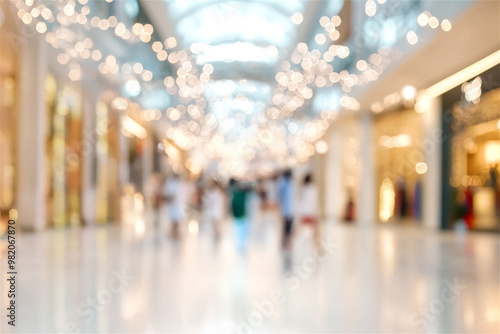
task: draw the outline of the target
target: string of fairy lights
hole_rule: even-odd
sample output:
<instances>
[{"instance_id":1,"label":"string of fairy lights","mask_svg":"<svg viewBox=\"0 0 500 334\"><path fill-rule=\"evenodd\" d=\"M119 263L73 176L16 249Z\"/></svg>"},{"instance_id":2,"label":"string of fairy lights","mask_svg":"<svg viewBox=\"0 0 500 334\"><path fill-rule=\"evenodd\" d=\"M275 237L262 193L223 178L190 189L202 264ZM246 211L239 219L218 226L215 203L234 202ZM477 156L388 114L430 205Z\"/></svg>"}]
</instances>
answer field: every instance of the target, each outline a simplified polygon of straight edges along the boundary
<instances>
[{"instance_id":1,"label":"string of fairy lights","mask_svg":"<svg viewBox=\"0 0 500 334\"><path fill-rule=\"evenodd\" d=\"M365 58L357 60L351 71L346 69L336 72L332 61L349 57L351 51L348 45L335 44L340 38L339 27L343 20L337 15L331 17L323 16L318 20L325 33L315 35L315 42L319 45L332 44L323 52L309 47L306 43L298 43L287 59L281 62L275 77L275 88L269 105L257 114L241 112L234 115L211 111L212 100L206 96L206 88L211 83L214 66L209 63L198 65L195 58L209 46L203 43L195 43L185 50L180 50L176 38L171 36L159 41L151 24L121 22L116 16L100 17L93 14L93 4L86 0L51 1L29 0L11 0L17 8L17 17L27 26L34 28L58 53L56 62L67 67L69 80L80 81L88 73L81 68L83 63L90 63L97 71L99 75L113 82L123 83L132 78L143 83L160 83L169 95L174 96L179 103L168 107L163 111L156 109L145 109L140 113L143 121L166 120L161 130L182 149L199 151L197 156L218 160L234 170L234 165L240 166L258 158L274 158L285 164L307 161L316 152L314 143L324 136L331 122L336 119L341 111L348 112L360 110L360 103L350 94L352 89L376 81L394 57L395 49L383 48ZM170 63L175 72L163 77L140 61L121 62L116 54L106 53L86 32L91 30L108 31L131 46L143 44L151 48L159 63ZM313 117L303 117L304 111L314 98L315 90L336 85L341 88L342 94L339 99L340 110L323 110ZM440 25L445 32L451 30L451 23L447 20L440 21L425 10L416 19L420 26L435 29ZM365 8L366 15L372 17L387 0L367 0ZM131 99L119 96L112 101L112 107L119 110L126 110ZM409 31L406 35L409 44L414 45L419 40L415 31ZM252 101L240 93L235 99L242 105L251 105ZM295 13L290 19L296 24L303 23L302 13ZM278 50L271 45L268 51L277 54ZM109 3L114 0L104 0Z\"/></svg>"}]
</instances>

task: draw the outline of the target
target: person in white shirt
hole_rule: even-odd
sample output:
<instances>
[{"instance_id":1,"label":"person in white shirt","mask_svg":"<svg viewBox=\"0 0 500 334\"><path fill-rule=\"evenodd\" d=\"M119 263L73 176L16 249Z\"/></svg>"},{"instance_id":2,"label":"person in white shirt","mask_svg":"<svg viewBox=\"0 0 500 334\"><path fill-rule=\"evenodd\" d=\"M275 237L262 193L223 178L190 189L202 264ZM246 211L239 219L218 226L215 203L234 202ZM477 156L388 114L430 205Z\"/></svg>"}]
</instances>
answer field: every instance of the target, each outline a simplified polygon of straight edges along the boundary
<instances>
[{"instance_id":1,"label":"person in white shirt","mask_svg":"<svg viewBox=\"0 0 500 334\"><path fill-rule=\"evenodd\" d=\"M225 205L224 195L222 191L218 185L215 180L211 180L208 185L208 186L203 195L203 206L206 217L207 222L212 230L214 234L215 241L218 241L220 237L220 232L221 228L220 224L223 219L224 215Z\"/></svg>"},{"instance_id":2,"label":"person in white shirt","mask_svg":"<svg viewBox=\"0 0 500 334\"><path fill-rule=\"evenodd\" d=\"M272 210L276 210L279 197L278 190L278 176L276 175L266 181L266 187L268 196L267 197L267 209Z\"/></svg>"},{"instance_id":3,"label":"person in white shirt","mask_svg":"<svg viewBox=\"0 0 500 334\"><path fill-rule=\"evenodd\" d=\"M173 174L172 176L168 177L164 185L163 190L163 195L165 200L167 204L166 207L168 215L169 215L172 227L171 234L172 238L177 238L179 235L179 225L184 218L185 214L184 199L184 188L183 183L179 175Z\"/></svg>"},{"instance_id":4,"label":"person in white shirt","mask_svg":"<svg viewBox=\"0 0 500 334\"><path fill-rule=\"evenodd\" d=\"M300 197L300 205L299 210L302 224L312 226L314 238L318 243L319 239L319 233L318 212L319 208L318 199L318 191L311 174L307 174L304 179Z\"/></svg>"}]
</instances>

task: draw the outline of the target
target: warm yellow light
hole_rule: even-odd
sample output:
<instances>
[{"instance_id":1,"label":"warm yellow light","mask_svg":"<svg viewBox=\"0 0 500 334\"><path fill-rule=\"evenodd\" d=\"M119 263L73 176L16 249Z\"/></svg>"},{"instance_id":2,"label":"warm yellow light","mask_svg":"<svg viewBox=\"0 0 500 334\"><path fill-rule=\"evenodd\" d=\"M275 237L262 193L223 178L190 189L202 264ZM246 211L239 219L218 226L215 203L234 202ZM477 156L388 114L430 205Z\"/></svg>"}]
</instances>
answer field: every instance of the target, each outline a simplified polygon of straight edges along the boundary
<instances>
[{"instance_id":1,"label":"warm yellow light","mask_svg":"<svg viewBox=\"0 0 500 334\"><path fill-rule=\"evenodd\" d=\"M407 101L412 100L416 97L417 91L415 87L411 85L407 85L402 88L401 95L405 101L406 99Z\"/></svg>"},{"instance_id":2,"label":"warm yellow light","mask_svg":"<svg viewBox=\"0 0 500 334\"><path fill-rule=\"evenodd\" d=\"M12 209L10 210L9 211L9 219L16 220L18 219L18 211L16 209Z\"/></svg>"},{"instance_id":3,"label":"warm yellow light","mask_svg":"<svg viewBox=\"0 0 500 334\"><path fill-rule=\"evenodd\" d=\"M163 48L163 44L161 42L157 41L155 41L152 45L152 47L153 51L158 52Z\"/></svg>"},{"instance_id":4,"label":"warm yellow light","mask_svg":"<svg viewBox=\"0 0 500 334\"><path fill-rule=\"evenodd\" d=\"M326 42L326 38L324 34L318 34L315 36L315 40L317 44L322 45Z\"/></svg>"},{"instance_id":5,"label":"warm yellow light","mask_svg":"<svg viewBox=\"0 0 500 334\"><path fill-rule=\"evenodd\" d=\"M330 19L326 16L322 16L319 21L319 22L322 27L326 27L328 24L329 22L330 24Z\"/></svg>"},{"instance_id":6,"label":"warm yellow light","mask_svg":"<svg viewBox=\"0 0 500 334\"><path fill-rule=\"evenodd\" d=\"M385 178L382 182L379 195L380 199L379 210L379 217L382 222L386 222L392 217L394 213L395 203L395 193L394 186L392 182L389 178Z\"/></svg>"},{"instance_id":7,"label":"warm yellow light","mask_svg":"<svg viewBox=\"0 0 500 334\"><path fill-rule=\"evenodd\" d=\"M443 31L447 32L451 30L452 26L450 21L445 19L441 23L441 27L443 30Z\"/></svg>"},{"instance_id":8,"label":"warm yellow light","mask_svg":"<svg viewBox=\"0 0 500 334\"><path fill-rule=\"evenodd\" d=\"M426 173L428 170L427 164L423 162L420 162L416 164L415 169L417 173L421 175Z\"/></svg>"},{"instance_id":9,"label":"warm yellow light","mask_svg":"<svg viewBox=\"0 0 500 334\"><path fill-rule=\"evenodd\" d=\"M331 22L336 26L339 26L340 25L342 21L340 17L341 16L336 15L331 18Z\"/></svg>"},{"instance_id":10,"label":"warm yellow light","mask_svg":"<svg viewBox=\"0 0 500 334\"><path fill-rule=\"evenodd\" d=\"M68 55L64 54L59 54L56 59L57 59L57 60L60 64L64 65L68 63L69 59Z\"/></svg>"},{"instance_id":11,"label":"warm yellow light","mask_svg":"<svg viewBox=\"0 0 500 334\"><path fill-rule=\"evenodd\" d=\"M125 130L139 138L144 138L147 136L147 132L145 128L144 128L139 124L131 118L125 115L122 125Z\"/></svg>"},{"instance_id":12,"label":"warm yellow light","mask_svg":"<svg viewBox=\"0 0 500 334\"><path fill-rule=\"evenodd\" d=\"M128 100L122 97L116 97L112 102L111 104L114 109L121 110L126 110L128 107Z\"/></svg>"},{"instance_id":13,"label":"warm yellow light","mask_svg":"<svg viewBox=\"0 0 500 334\"><path fill-rule=\"evenodd\" d=\"M376 3L372 0L368 0L365 5L365 12L367 16L371 17L375 15L377 11L377 7Z\"/></svg>"},{"instance_id":14,"label":"warm yellow light","mask_svg":"<svg viewBox=\"0 0 500 334\"><path fill-rule=\"evenodd\" d=\"M426 13L422 13L418 16L417 20L418 24L423 27L427 25L429 21L429 18Z\"/></svg>"},{"instance_id":15,"label":"warm yellow light","mask_svg":"<svg viewBox=\"0 0 500 334\"><path fill-rule=\"evenodd\" d=\"M500 63L500 50L499 50L477 62L458 72L446 78L425 90L421 96L419 96L419 100L424 98L431 99L440 95L463 83L493 67Z\"/></svg>"},{"instance_id":16,"label":"warm yellow light","mask_svg":"<svg viewBox=\"0 0 500 334\"><path fill-rule=\"evenodd\" d=\"M432 17L429 19L429 23L428 23L430 27L434 29L438 27L439 25L439 21L436 17Z\"/></svg>"},{"instance_id":17,"label":"warm yellow light","mask_svg":"<svg viewBox=\"0 0 500 334\"><path fill-rule=\"evenodd\" d=\"M486 318L488 322L493 323L498 323L498 322L500 318L500 309L490 308L488 308L486 314Z\"/></svg>"},{"instance_id":18,"label":"warm yellow light","mask_svg":"<svg viewBox=\"0 0 500 334\"><path fill-rule=\"evenodd\" d=\"M482 86L482 81L480 77L476 77L472 82L467 82L462 85L462 91L464 92L466 100L469 102L475 103L479 102L482 92L481 88Z\"/></svg>"},{"instance_id":19,"label":"warm yellow light","mask_svg":"<svg viewBox=\"0 0 500 334\"><path fill-rule=\"evenodd\" d=\"M383 111L384 109L383 105L379 102L377 102L372 104L371 109L374 113L379 113Z\"/></svg>"},{"instance_id":20,"label":"warm yellow light","mask_svg":"<svg viewBox=\"0 0 500 334\"><path fill-rule=\"evenodd\" d=\"M189 233L194 234L198 233L199 225L197 221L193 219L189 222L188 227L188 229Z\"/></svg>"},{"instance_id":21,"label":"warm yellow light","mask_svg":"<svg viewBox=\"0 0 500 334\"><path fill-rule=\"evenodd\" d=\"M500 162L500 141L489 141L487 142L486 142L484 150L485 160L488 165L492 165L499 164Z\"/></svg>"},{"instance_id":22,"label":"warm yellow light","mask_svg":"<svg viewBox=\"0 0 500 334\"><path fill-rule=\"evenodd\" d=\"M365 60L359 60L356 64L356 66L358 70L363 71L367 69L367 64Z\"/></svg>"},{"instance_id":23,"label":"warm yellow light","mask_svg":"<svg viewBox=\"0 0 500 334\"><path fill-rule=\"evenodd\" d=\"M181 152L167 140L164 140L164 145L165 149L164 150L167 156L177 162L181 157Z\"/></svg>"},{"instance_id":24,"label":"warm yellow light","mask_svg":"<svg viewBox=\"0 0 500 334\"><path fill-rule=\"evenodd\" d=\"M414 31L409 31L406 36L409 44L414 45L418 42L418 37Z\"/></svg>"},{"instance_id":25,"label":"warm yellow light","mask_svg":"<svg viewBox=\"0 0 500 334\"><path fill-rule=\"evenodd\" d=\"M23 23L28 24L30 24L32 21L32 17L30 13L25 13L22 17L22 19Z\"/></svg>"},{"instance_id":26,"label":"warm yellow light","mask_svg":"<svg viewBox=\"0 0 500 334\"><path fill-rule=\"evenodd\" d=\"M132 30L134 33L135 34L139 36L144 30L144 26L140 23L136 23L132 26Z\"/></svg>"},{"instance_id":27,"label":"warm yellow light","mask_svg":"<svg viewBox=\"0 0 500 334\"><path fill-rule=\"evenodd\" d=\"M316 152L321 155L325 154L328 150L328 144L323 140L319 140L315 145Z\"/></svg>"},{"instance_id":28,"label":"warm yellow light","mask_svg":"<svg viewBox=\"0 0 500 334\"><path fill-rule=\"evenodd\" d=\"M158 51L157 56L158 60L163 61L167 60L168 54L165 50L159 50L159 53Z\"/></svg>"},{"instance_id":29,"label":"warm yellow light","mask_svg":"<svg viewBox=\"0 0 500 334\"><path fill-rule=\"evenodd\" d=\"M64 14L68 16L72 16L74 14L75 10L74 6L70 5L72 4L66 4L68 5L64 6L63 10Z\"/></svg>"},{"instance_id":30,"label":"warm yellow light","mask_svg":"<svg viewBox=\"0 0 500 334\"><path fill-rule=\"evenodd\" d=\"M47 27L45 23L43 22L38 22L36 25L36 30L40 33L45 33L47 31Z\"/></svg>"},{"instance_id":31,"label":"warm yellow light","mask_svg":"<svg viewBox=\"0 0 500 334\"><path fill-rule=\"evenodd\" d=\"M143 65L140 63L136 63L133 65L133 69L134 73L138 74L142 73L143 69Z\"/></svg>"},{"instance_id":32,"label":"warm yellow light","mask_svg":"<svg viewBox=\"0 0 500 334\"><path fill-rule=\"evenodd\" d=\"M293 14L291 19L294 24L298 24L297 25L302 23L303 21L303 14L299 12L297 12Z\"/></svg>"},{"instance_id":33,"label":"warm yellow light","mask_svg":"<svg viewBox=\"0 0 500 334\"><path fill-rule=\"evenodd\" d=\"M392 137L384 135L379 138L379 144L386 148L396 148L407 147L411 145L412 143L412 139L410 135L406 134L400 134Z\"/></svg>"},{"instance_id":34,"label":"warm yellow light","mask_svg":"<svg viewBox=\"0 0 500 334\"><path fill-rule=\"evenodd\" d=\"M429 109L430 105L430 101L427 99L423 99L416 103L414 107L416 112L419 113L423 113L427 110Z\"/></svg>"},{"instance_id":35,"label":"warm yellow light","mask_svg":"<svg viewBox=\"0 0 500 334\"><path fill-rule=\"evenodd\" d=\"M174 48L177 44L177 39L176 41L175 37L170 37L166 39L164 43L166 47L170 49Z\"/></svg>"},{"instance_id":36,"label":"warm yellow light","mask_svg":"<svg viewBox=\"0 0 500 334\"><path fill-rule=\"evenodd\" d=\"M100 51L98 50L94 50L91 55L93 60L95 61L99 61L102 57L102 55Z\"/></svg>"}]
</instances>

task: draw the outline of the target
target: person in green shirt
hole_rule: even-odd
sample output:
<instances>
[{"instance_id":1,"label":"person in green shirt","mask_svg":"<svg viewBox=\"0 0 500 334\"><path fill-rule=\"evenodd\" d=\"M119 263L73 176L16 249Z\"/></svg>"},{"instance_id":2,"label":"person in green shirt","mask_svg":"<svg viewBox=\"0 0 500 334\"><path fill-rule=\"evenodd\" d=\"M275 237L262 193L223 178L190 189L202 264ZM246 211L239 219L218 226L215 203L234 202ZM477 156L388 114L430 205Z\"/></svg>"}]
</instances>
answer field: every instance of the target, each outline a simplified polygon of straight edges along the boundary
<instances>
[{"instance_id":1,"label":"person in green shirt","mask_svg":"<svg viewBox=\"0 0 500 334\"><path fill-rule=\"evenodd\" d=\"M247 202L247 200L249 189L247 188L240 182L234 179L230 179L230 184L231 212L235 223L235 227L237 247L240 252L243 253L245 252L248 236Z\"/></svg>"}]
</instances>

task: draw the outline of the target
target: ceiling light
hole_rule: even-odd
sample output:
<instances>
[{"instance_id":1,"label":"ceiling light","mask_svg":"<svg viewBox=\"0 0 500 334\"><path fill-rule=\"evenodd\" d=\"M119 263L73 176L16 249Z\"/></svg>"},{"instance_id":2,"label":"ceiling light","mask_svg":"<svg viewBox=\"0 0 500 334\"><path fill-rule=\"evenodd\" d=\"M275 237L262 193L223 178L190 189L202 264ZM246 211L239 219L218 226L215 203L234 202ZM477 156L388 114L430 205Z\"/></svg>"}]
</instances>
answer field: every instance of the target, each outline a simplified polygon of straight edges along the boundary
<instances>
[{"instance_id":1,"label":"ceiling light","mask_svg":"<svg viewBox=\"0 0 500 334\"><path fill-rule=\"evenodd\" d=\"M410 85L407 85L403 87L401 91L401 95L405 101L406 100L409 101L415 99L417 92L416 88L414 86Z\"/></svg>"},{"instance_id":2,"label":"ceiling light","mask_svg":"<svg viewBox=\"0 0 500 334\"><path fill-rule=\"evenodd\" d=\"M409 44L414 45L418 42L418 37L414 31L409 31L406 36L409 43Z\"/></svg>"},{"instance_id":3,"label":"ceiling light","mask_svg":"<svg viewBox=\"0 0 500 334\"><path fill-rule=\"evenodd\" d=\"M328 149L328 144L323 140L319 140L315 145L316 152L321 155L327 153Z\"/></svg>"},{"instance_id":4,"label":"ceiling light","mask_svg":"<svg viewBox=\"0 0 500 334\"><path fill-rule=\"evenodd\" d=\"M428 88L419 99L423 98L430 99L438 96L446 92L468 80L478 75L495 66L500 63L500 50L499 50L477 62L454 74L448 77Z\"/></svg>"},{"instance_id":5,"label":"ceiling light","mask_svg":"<svg viewBox=\"0 0 500 334\"><path fill-rule=\"evenodd\" d=\"M123 128L128 132L132 134L141 139L146 137L147 133L146 129L139 124L134 120L131 118L127 116L125 116L122 123Z\"/></svg>"},{"instance_id":6,"label":"ceiling light","mask_svg":"<svg viewBox=\"0 0 500 334\"><path fill-rule=\"evenodd\" d=\"M293 14L291 18L293 23L299 25L297 24L301 24L303 21L303 14L299 12L297 12Z\"/></svg>"},{"instance_id":7,"label":"ceiling light","mask_svg":"<svg viewBox=\"0 0 500 334\"><path fill-rule=\"evenodd\" d=\"M450 31L452 26L450 21L445 19L441 23L441 28L446 32Z\"/></svg>"},{"instance_id":8,"label":"ceiling light","mask_svg":"<svg viewBox=\"0 0 500 334\"><path fill-rule=\"evenodd\" d=\"M435 17L431 17L429 20L429 26L434 29L438 27L439 25L439 20Z\"/></svg>"},{"instance_id":9,"label":"ceiling light","mask_svg":"<svg viewBox=\"0 0 500 334\"><path fill-rule=\"evenodd\" d=\"M416 164L415 169L416 172L421 175L426 173L428 171L428 167L426 163L422 162L420 162Z\"/></svg>"}]
</instances>

